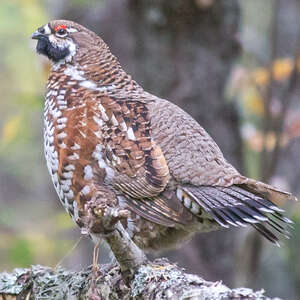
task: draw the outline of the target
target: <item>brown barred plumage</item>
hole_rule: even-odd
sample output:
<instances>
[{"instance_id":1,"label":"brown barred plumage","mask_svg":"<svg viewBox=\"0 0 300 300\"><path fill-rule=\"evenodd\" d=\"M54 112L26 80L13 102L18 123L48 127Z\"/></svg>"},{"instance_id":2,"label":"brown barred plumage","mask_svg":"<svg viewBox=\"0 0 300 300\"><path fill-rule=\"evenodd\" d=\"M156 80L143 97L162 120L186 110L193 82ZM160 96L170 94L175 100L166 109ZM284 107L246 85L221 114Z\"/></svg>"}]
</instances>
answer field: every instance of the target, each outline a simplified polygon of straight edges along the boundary
<instances>
[{"instance_id":1,"label":"brown barred plumage","mask_svg":"<svg viewBox=\"0 0 300 300\"><path fill-rule=\"evenodd\" d=\"M45 152L48 168L61 202L73 219L80 227L88 229L90 234L98 234L102 228L87 228L87 209L91 203L99 208L116 207L128 209L131 214L121 223L138 246L146 250L156 250L172 247L191 237L196 232L210 231L224 227L251 225L271 241L277 243L279 238L269 229L273 229L284 235L288 234L286 226L292 222L284 217L274 202L281 199L293 198L290 194L263 183L244 177L230 164L224 158L219 148L205 130L190 116L174 104L145 92L122 68L105 43L94 33L74 22L63 20L55 20L40 28L34 33L33 38L38 39L37 51L49 57L53 63L47 86L45 109Z\"/></svg>"}]
</instances>

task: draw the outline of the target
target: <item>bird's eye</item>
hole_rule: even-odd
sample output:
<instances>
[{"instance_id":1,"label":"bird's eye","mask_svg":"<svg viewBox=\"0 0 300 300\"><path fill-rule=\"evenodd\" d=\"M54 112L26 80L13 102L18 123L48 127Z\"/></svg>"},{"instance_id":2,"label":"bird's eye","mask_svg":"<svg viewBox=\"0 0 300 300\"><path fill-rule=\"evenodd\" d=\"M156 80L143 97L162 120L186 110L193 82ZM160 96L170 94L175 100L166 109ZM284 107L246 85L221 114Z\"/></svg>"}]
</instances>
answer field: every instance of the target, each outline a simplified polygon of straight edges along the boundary
<instances>
[{"instance_id":1,"label":"bird's eye","mask_svg":"<svg viewBox=\"0 0 300 300\"><path fill-rule=\"evenodd\" d=\"M65 25L59 25L61 26L57 26L55 29L55 31L56 35L61 36L61 37L66 35L67 33L67 26Z\"/></svg>"},{"instance_id":2,"label":"bird's eye","mask_svg":"<svg viewBox=\"0 0 300 300\"><path fill-rule=\"evenodd\" d=\"M57 34L62 35L66 34L67 33L66 29L62 28L58 30L57 33Z\"/></svg>"}]
</instances>

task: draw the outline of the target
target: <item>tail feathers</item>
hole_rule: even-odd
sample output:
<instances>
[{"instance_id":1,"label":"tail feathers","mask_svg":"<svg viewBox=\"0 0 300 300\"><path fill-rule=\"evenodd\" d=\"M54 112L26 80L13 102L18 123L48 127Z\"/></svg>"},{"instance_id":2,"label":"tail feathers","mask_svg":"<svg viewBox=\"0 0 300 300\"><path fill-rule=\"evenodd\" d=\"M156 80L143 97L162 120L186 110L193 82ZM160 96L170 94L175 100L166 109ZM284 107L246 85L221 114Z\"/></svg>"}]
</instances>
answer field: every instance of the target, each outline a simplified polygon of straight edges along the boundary
<instances>
[{"instance_id":1,"label":"tail feathers","mask_svg":"<svg viewBox=\"0 0 300 300\"><path fill-rule=\"evenodd\" d=\"M295 196L288 192L286 192L272 186L256 180L248 178L246 178L245 182L246 183L240 186L243 186L250 191L256 192L262 195L265 195L268 199L274 203L278 203L282 201L289 200L297 201L297 199Z\"/></svg>"},{"instance_id":2,"label":"tail feathers","mask_svg":"<svg viewBox=\"0 0 300 300\"><path fill-rule=\"evenodd\" d=\"M215 187L203 186L199 187L189 186L185 186L182 190L205 211L221 226L227 228L231 225L244 227L250 225L253 227L266 238L275 244L279 245L279 238L275 235L276 232L288 238L290 235L288 228L292 228L292 221L282 215L283 210L279 208L266 197L266 195L249 191L248 187L244 185L235 185L228 187Z\"/></svg>"},{"instance_id":3,"label":"tail feathers","mask_svg":"<svg viewBox=\"0 0 300 300\"><path fill-rule=\"evenodd\" d=\"M252 225L255 229L267 239L271 242L275 244L279 247L280 247L279 241L276 235L265 226L262 224L254 224L256 225Z\"/></svg>"}]
</instances>

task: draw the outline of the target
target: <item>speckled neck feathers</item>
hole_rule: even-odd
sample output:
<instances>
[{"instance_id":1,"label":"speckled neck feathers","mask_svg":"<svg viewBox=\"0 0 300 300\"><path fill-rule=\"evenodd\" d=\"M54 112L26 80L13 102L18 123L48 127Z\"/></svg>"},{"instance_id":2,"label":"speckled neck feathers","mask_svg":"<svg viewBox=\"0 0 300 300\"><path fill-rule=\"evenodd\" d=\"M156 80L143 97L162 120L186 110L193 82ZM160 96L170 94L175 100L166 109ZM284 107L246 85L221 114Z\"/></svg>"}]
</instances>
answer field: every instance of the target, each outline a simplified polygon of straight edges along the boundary
<instances>
[{"instance_id":1,"label":"speckled neck feathers","mask_svg":"<svg viewBox=\"0 0 300 300\"><path fill-rule=\"evenodd\" d=\"M99 90L107 88L111 90L114 89L115 93L124 92L137 92L142 93L143 89L123 70L117 59L110 51L107 45L98 37L98 43L90 48L78 49L76 54L71 62L63 64L58 63L53 65L50 76L53 74L55 77L55 73L60 73L64 72L64 74L70 76L70 80L76 80L81 81L80 85L93 90L99 89Z\"/></svg>"}]
</instances>

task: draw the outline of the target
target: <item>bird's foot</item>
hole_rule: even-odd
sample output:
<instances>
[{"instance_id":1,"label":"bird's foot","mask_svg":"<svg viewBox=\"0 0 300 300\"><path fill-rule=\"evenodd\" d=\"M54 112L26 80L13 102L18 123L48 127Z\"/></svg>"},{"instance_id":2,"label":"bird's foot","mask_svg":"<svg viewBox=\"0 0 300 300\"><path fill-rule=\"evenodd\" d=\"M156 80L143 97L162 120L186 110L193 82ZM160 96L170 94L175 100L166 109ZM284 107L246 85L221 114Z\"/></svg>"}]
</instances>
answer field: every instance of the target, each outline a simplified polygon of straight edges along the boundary
<instances>
[{"instance_id":1,"label":"bird's foot","mask_svg":"<svg viewBox=\"0 0 300 300\"><path fill-rule=\"evenodd\" d=\"M126 209L122 209L108 206L106 203L97 203L97 201L91 201L87 203L87 211L89 212L87 218L87 227L89 230L89 232L98 233L108 233L113 231L117 222L126 219L130 216L130 211Z\"/></svg>"},{"instance_id":2,"label":"bird's foot","mask_svg":"<svg viewBox=\"0 0 300 300\"><path fill-rule=\"evenodd\" d=\"M99 270L103 275L108 273L112 270L117 267L119 268L119 266L116 260L115 260L111 262L103 265L102 264Z\"/></svg>"},{"instance_id":3,"label":"bird's foot","mask_svg":"<svg viewBox=\"0 0 300 300\"><path fill-rule=\"evenodd\" d=\"M117 222L123 219L127 219L129 217L130 213L127 209L112 208L109 207L105 209L104 210L102 218L103 227L107 229L107 231L113 231Z\"/></svg>"}]
</instances>

